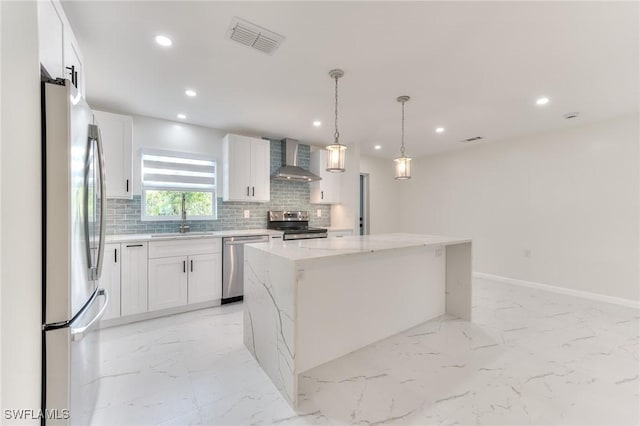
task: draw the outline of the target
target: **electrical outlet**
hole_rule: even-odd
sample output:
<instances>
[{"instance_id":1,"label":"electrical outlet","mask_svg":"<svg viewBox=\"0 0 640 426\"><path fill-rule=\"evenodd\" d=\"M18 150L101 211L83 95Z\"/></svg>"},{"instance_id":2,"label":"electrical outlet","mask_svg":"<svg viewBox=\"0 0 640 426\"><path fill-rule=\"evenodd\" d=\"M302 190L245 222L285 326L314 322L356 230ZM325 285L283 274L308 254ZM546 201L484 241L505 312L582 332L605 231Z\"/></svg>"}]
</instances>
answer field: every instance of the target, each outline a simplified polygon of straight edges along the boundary
<instances>
[{"instance_id":1,"label":"electrical outlet","mask_svg":"<svg viewBox=\"0 0 640 426\"><path fill-rule=\"evenodd\" d=\"M436 248L435 251L435 256L438 257L442 256L443 252L443 249L441 248Z\"/></svg>"},{"instance_id":2,"label":"electrical outlet","mask_svg":"<svg viewBox=\"0 0 640 426\"><path fill-rule=\"evenodd\" d=\"M531 256L531 250L529 249L524 249L523 254L525 258L530 258Z\"/></svg>"},{"instance_id":3,"label":"electrical outlet","mask_svg":"<svg viewBox=\"0 0 640 426\"><path fill-rule=\"evenodd\" d=\"M321 209L317 209L317 217L322 217L322 211Z\"/></svg>"},{"instance_id":4,"label":"electrical outlet","mask_svg":"<svg viewBox=\"0 0 640 426\"><path fill-rule=\"evenodd\" d=\"M246 219L250 218L250 210L244 210L244 218Z\"/></svg>"}]
</instances>

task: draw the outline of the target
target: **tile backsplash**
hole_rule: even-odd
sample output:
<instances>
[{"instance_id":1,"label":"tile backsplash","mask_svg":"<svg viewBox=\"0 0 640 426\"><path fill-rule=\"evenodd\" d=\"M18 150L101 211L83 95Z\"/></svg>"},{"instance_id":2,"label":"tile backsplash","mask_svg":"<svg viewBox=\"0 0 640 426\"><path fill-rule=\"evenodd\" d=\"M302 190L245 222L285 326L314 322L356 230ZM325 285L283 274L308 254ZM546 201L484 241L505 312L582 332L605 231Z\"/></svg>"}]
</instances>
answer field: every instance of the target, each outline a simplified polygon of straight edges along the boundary
<instances>
[{"instance_id":1,"label":"tile backsplash","mask_svg":"<svg viewBox=\"0 0 640 426\"><path fill-rule=\"evenodd\" d=\"M288 182L271 180L271 200L267 203L233 202L223 202L221 197L217 199L217 220L205 221L186 221L192 231L204 231L266 228L267 222L267 211L272 210L308 210L311 216L310 225L320 227L330 226L331 205L318 205L309 203L310 192L308 183L300 182ZM168 232L177 232L181 221L141 221L141 199L139 195L130 200L120 199L107 199L107 234L155 233ZM281 141L271 141L271 174L282 165ZM306 145L299 145L298 158L299 166L309 170L310 147ZM244 219L244 210L250 210L250 218ZM317 218L317 210L321 210L321 217ZM217 193L221 193L220 187Z\"/></svg>"}]
</instances>

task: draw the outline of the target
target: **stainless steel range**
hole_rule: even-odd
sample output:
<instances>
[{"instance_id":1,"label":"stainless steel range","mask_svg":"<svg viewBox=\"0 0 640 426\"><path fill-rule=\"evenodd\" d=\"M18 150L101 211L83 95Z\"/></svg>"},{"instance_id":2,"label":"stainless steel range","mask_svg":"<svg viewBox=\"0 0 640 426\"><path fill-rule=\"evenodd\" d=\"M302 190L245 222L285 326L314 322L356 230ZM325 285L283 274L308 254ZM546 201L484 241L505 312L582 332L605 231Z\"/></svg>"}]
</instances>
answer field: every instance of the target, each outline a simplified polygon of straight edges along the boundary
<instances>
[{"instance_id":1,"label":"stainless steel range","mask_svg":"<svg viewBox=\"0 0 640 426\"><path fill-rule=\"evenodd\" d=\"M283 231L283 240L295 240L304 239L327 238L327 229L309 227L309 211L269 211L267 228L270 229Z\"/></svg>"}]
</instances>

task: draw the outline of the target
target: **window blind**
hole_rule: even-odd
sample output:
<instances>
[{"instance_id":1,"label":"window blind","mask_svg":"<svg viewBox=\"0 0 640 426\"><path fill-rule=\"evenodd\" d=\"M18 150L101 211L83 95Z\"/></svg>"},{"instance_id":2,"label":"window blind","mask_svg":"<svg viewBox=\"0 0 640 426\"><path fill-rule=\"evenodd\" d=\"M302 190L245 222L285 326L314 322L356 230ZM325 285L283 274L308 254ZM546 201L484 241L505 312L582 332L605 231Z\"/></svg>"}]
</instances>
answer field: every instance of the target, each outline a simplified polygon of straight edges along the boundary
<instances>
[{"instance_id":1,"label":"window blind","mask_svg":"<svg viewBox=\"0 0 640 426\"><path fill-rule=\"evenodd\" d=\"M185 191L214 191L216 187L216 165L215 161L207 159L189 157L178 153L165 154L142 152L142 185L143 189L155 189Z\"/></svg>"}]
</instances>

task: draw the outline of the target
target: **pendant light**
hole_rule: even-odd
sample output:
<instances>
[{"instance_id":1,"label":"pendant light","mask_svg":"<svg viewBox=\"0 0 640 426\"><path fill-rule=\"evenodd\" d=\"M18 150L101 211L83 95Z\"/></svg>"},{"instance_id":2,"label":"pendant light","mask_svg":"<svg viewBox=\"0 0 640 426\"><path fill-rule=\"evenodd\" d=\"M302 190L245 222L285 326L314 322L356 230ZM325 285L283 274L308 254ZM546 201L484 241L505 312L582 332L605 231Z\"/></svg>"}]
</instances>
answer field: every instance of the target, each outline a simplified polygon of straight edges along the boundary
<instances>
[{"instance_id":1,"label":"pendant light","mask_svg":"<svg viewBox=\"0 0 640 426\"><path fill-rule=\"evenodd\" d=\"M330 172L339 173L345 171L345 162L346 146L340 144L339 140L338 121L338 79L342 77L345 73L340 69L334 69L329 72L330 77L335 80L335 124L334 143L326 147L328 152L327 159L327 166L326 170Z\"/></svg>"},{"instance_id":2,"label":"pendant light","mask_svg":"<svg viewBox=\"0 0 640 426\"><path fill-rule=\"evenodd\" d=\"M402 134L401 141L400 156L394 159L395 173L395 179L400 180L411 179L411 172L410 165L411 159L405 155L404 136L404 123L405 119L404 108L405 103L410 100L410 96L401 96L396 99L402 104Z\"/></svg>"}]
</instances>

